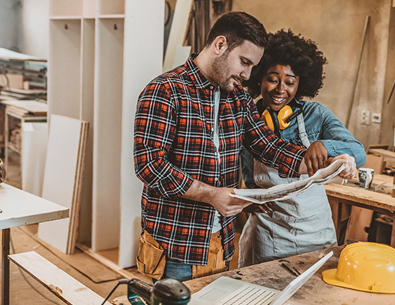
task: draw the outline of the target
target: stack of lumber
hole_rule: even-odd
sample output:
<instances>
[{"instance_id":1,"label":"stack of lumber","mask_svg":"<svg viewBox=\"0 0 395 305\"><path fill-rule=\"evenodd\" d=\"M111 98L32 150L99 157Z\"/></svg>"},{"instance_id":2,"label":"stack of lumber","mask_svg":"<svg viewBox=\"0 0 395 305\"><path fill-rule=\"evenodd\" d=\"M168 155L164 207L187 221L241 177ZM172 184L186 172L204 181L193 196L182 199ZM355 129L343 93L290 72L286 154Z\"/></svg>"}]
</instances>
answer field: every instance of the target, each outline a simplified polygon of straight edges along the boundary
<instances>
[{"instance_id":1,"label":"stack of lumber","mask_svg":"<svg viewBox=\"0 0 395 305\"><path fill-rule=\"evenodd\" d=\"M20 116L46 116L48 107L46 103L40 102L33 100L4 100L0 103L7 105L7 111Z\"/></svg>"},{"instance_id":2,"label":"stack of lumber","mask_svg":"<svg viewBox=\"0 0 395 305\"><path fill-rule=\"evenodd\" d=\"M73 254L77 237L78 229L84 162L89 123L88 122L57 115L52 115L50 119L50 127L44 176L42 197L70 209L70 218L49 222L39 224L38 237L58 249L67 254Z\"/></svg>"}]
</instances>

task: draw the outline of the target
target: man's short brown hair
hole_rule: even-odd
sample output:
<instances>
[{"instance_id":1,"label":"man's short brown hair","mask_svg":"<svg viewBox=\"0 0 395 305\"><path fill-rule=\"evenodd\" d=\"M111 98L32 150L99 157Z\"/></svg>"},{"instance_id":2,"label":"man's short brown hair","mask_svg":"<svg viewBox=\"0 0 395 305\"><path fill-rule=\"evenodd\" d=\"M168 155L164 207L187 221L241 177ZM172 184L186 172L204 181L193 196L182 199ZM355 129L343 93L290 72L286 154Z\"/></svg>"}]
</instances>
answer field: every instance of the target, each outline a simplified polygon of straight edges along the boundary
<instances>
[{"instance_id":1,"label":"man's short brown hair","mask_svg":"<svg viewBox=\"0 0 395 305\"><path fill-rule=\"evenodd\" d=\"M206 46L210 46L217 36L226 36L228 47L228 52L240 45L246 40L250 41L258 46L265 47L267 44L267 33L263 25L254 17L244 12L230 12L223 15L215 22L208 35L206 42Z\"/></svg>"}]
</instances>

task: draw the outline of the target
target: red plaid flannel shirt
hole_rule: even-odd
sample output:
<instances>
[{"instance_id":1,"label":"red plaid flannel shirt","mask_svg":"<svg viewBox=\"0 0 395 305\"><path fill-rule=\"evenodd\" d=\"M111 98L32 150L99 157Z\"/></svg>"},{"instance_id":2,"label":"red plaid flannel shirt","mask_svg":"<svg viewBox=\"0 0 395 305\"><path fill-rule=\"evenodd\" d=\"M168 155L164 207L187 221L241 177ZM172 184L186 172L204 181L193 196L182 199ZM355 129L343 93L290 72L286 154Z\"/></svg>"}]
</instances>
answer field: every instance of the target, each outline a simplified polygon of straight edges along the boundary
<instances>
[{"instance_id":1,"label":"red plaid flannel shirt","mask_svg":"<svg viewBox=\"0 0 395 305\"><path fill-rule=\"evenodd\" d=\"M281 176L288 177L298 176L297 172L305 151L300 147L292 145L276 137L262 121L251 98L240 85L231 92L221 92L219 115L220 162L218 162L216 149L213 141L214 121L214 95L215 89L203 75L193 61L196 55L192 55L184 65L160 76L149 83L140 95L136 111L134 135L134 157L136 176L145 183L142 198L142 231L147 230L165 250L168 257L174 260L188 264L201 265L207 264L209 244L215 211L212 205L181 198L195 179L213 186L234 188L238 187L239 173L239 154L243 144L258 159L268 165L277 168ZM235 217L221 217L222 227L221 233L224 249L224 259L228 259L234 254L234 241Z\"/></svg>"}]
</instances>

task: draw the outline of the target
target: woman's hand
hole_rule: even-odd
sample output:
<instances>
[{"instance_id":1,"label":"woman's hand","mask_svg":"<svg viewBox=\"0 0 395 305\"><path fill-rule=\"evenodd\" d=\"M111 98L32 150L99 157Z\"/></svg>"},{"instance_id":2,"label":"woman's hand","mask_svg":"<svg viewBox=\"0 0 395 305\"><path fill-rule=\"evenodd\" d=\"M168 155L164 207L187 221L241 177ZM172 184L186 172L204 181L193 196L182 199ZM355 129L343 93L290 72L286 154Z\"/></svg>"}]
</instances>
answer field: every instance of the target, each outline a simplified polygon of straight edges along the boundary
<instances>
[{"instance_id":1,"label":"woman's hand","mask_svg":"<svg viewBox=\"0 0 395 305\"><path fill-rule=\"evenodd\" d=\"M325 167L328 156L327 151L325 147L321 142L317 141L312 143L311 144L306 153L303 159L307 168L307 172L309 176L311 176L318 170Z\"/></svg>"}]
</instances>

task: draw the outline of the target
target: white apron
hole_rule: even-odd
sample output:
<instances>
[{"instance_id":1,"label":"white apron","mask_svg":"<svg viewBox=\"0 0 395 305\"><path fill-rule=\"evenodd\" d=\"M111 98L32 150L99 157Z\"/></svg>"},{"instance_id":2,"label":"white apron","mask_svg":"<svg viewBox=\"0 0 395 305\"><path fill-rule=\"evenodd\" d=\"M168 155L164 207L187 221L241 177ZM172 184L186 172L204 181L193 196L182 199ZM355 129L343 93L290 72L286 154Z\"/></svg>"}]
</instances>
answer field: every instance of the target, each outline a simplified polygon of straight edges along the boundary
<instances>
[{"instance_id":1,"label":"white apron","mask_svg":"<svg viewBox=\"0 0 395 305\"><path fill-rule=\"evenodd\" d=\"M252 213L245 224L239 243L239 267L247 266L263 262L291 256L326 248L337 246L336 234L332 218L331 210L327 198L324 186L320 185L288 200L273 202L272 206L273 212L268 214L262 213ZM258 161L254 161L254 176L255 182L259 187L268 188L275 185L293 182L299 178L283 178L279 177L277 170L266 166ZM298 123L299 135L303 143L307 148L310 144L304 126L303 113L297 117ZM301 178L307 178L307 175L302 175Z\"/></svg>"}]
</instances>

